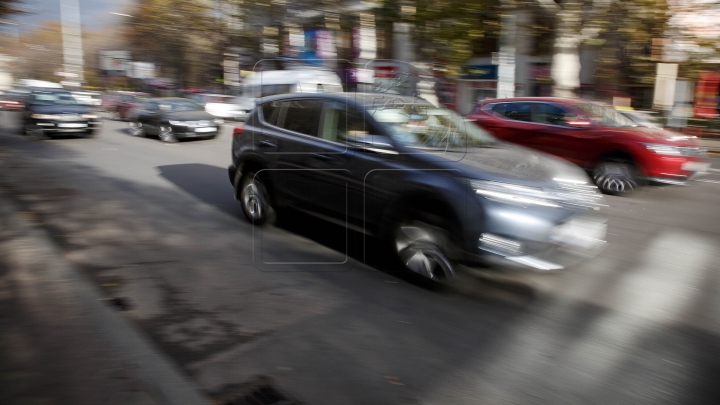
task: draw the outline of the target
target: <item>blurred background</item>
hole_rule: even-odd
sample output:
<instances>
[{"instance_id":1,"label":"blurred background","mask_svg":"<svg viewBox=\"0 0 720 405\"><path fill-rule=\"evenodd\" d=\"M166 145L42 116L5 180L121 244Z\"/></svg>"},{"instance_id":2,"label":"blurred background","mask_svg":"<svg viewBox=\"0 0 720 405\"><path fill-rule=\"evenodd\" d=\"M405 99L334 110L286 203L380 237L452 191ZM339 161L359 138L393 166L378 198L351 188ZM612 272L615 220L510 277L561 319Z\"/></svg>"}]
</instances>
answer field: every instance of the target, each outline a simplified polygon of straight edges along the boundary
<instances>
[{"instance_id":1,"label":"blurred background","mask_svg":"<svg viewBox=\"0 0 720 405\"><path fill-rule=\"evenodd\" d=\"M19 79L40 79L93 90L129 90L164 93L195 89L239 96L244 78L252 71L285 69L298 64L334 69L348 91L363 84L417 71L432 76L438 101L467 115L479 99L518 96L579 96L602 100L617 106L656 111L679 126L712 134L717 128L718 58L720 4L712 0L675 1L659 0L478 0L376 0L372 1L270 0L5 0L0 3L0 89L8 89Z\"/></svg>"},{"instance_id":2,"label":"blurred background","mask_svg":"<svg viewBox=\"0 0 720 405\"><path fill-rule=\"evenodd\" d=\"M154 380L165 387L194 389L188 380L213 396L237 395L233 389L280 387L312 404L479 404L610 404L720 404L720 169L720 93L720 0L0 0L0 403L154 405ZM627 113L645 111L648 126L656 125L700 137L696 156L662 155L655 143L640 149L659 158L708 160L706 177L685 186L646 187L629 197L609 196L608 250L563 277L509 283L491 274L465 277L454 289L439 289L393 268L376 247L361 235L303 214L261 232L246 223L228 178L229 149L257 95L291 92L290 85L300 92L372 91L417 95L469 116L479 101L496 98L548 96L577 97L601 101ZM149 95L188 97L216 117L217 137L169 144L132 135L133 114ZM62 137L36 142L20 135L27 93L37 87L64 87L81 103L99 110L80 116L99 125L96 137ZM146 354L154 349L178 364L180 379L132 364L154 364ZM156 347L141 351L106 308L118 311ZM313 261L274 268L256 266L263 253L271 257L313 257ZM667 130L667 142L696 141ZM87 280L99 297L78 292ZM32 238L19 221L46 236ZM72 280L65 262L83 271ZM175 403L197 404L182 392ZM113 344L130 349L113 353Z\"/></svg>"}]
</instances>

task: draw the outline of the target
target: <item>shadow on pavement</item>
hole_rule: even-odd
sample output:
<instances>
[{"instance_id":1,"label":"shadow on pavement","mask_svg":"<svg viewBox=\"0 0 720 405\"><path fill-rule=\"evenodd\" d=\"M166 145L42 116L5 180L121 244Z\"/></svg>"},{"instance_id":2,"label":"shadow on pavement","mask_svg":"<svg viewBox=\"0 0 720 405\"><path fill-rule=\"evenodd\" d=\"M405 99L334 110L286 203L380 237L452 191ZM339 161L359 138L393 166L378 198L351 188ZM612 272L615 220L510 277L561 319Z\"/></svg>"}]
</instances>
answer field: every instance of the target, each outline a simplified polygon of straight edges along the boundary
<instances>
[{"instance_id":1,"label":"shadow on pavement","mask_svg":"<svg viewBox=\"0 0 720 405\"><path fill-rule=\"evenodd\" d=\"M204 164L191 164L169 165L157 167L161 176L174 184L182 190L203 202L213 206L226 213L236 217L241 217L243 214L240 206L234 199L232 186L229 181L227 169L217 167Z\"/></svg>"}]
</instances>

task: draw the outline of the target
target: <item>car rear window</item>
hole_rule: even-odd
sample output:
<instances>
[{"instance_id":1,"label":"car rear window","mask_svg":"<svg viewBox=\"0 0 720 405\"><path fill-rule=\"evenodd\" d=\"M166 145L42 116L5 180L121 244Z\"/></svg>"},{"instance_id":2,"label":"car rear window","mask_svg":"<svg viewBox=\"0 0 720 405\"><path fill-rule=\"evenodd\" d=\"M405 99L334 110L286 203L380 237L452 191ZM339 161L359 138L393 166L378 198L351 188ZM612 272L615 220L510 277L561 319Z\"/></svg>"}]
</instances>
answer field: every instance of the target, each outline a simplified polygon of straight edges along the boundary
<instances>
[{"instance_id":1,"label":"car rear window","mask_svg":"<svg viewBox=\"0 0 720 405\"><path fill-rule=\"evenodd\" d=\"M500 116L513 120L531 122L531 112L530 103L516 102L514 103L501 103L496 105L492 107L493 114Z\"/></svg>"},{"instance_id":2,"label":"car rear window","mask_svg":"<svg viewBox=\"0 0 720 405\"><path fill-rule=\"evenodd\" d=\"M262 106L263 116L263 120L267 123L271 125L276 125L280 110L281 106L281 102L274 101L272 102L264 103Z\"/></svg>"}]
</instances>

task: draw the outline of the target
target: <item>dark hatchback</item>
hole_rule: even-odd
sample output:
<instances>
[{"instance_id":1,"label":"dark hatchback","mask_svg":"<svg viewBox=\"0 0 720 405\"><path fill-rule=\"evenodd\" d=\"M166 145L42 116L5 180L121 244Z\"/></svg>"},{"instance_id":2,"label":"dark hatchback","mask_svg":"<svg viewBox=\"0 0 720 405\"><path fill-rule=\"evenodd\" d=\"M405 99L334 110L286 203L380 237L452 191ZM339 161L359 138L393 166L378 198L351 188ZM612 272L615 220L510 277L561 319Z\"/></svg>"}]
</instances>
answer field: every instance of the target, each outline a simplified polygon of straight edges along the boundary
<instances>
[{"instance_id":1,"label":"dark hatchback","mask_svg":"<svg viewBox=\"0 0 720 405\"><path fill-rule=\"evenodd\" d=\"M545 272L556 271L597 254L604 245L606 219L602 196L585 173L579 168L554 157L502 142L452 111L435 107L420 99L382 94L337 93L276 96L260 99L243 126L234 130L229 176L246 217L257 226L272 220L280 207L290 206L387 241L403 264L409 269L437 281L444 281L455 275L457 264L473 266L493 263Z\"/></svg>"},{"instance_id":2,"label":"dark hatchback","mask_svg":"<svg viewBox=\"0 0 720 405\"><path fill-rule=\"evenodd\" d=\"M26 135L38 139L57 135L82 134L89 136L95 135L99 129L101 124L96 113L89 108L78 103L70 92L61 90L35 90L27 96L23 113L23 128Z\"/></svg>"},{"instance_id":3,"label":"dark hatchback","mask_svg":"<svg viewBox=\"0 0 720 405\"><path fill-rule=\"evenodd\" d=\"M155 98L148 100L139 107L131 112L130 123L130 133L135 136L157 135L163 142L175 142L179 139L214 138L219 132L219 126L225 121L216 118L205 111L204 107L189 99L177 98Z\"/></svg>"}]
</instances>

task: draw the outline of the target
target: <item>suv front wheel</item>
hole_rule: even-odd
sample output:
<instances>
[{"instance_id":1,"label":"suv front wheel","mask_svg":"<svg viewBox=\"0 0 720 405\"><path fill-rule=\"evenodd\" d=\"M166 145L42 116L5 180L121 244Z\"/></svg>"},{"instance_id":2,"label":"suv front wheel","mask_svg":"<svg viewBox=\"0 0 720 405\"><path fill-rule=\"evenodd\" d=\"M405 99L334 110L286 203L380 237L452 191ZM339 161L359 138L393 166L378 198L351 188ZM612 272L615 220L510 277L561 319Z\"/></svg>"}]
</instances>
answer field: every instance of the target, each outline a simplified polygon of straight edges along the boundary
<instances>
[{"instance_id":1,"label":"suv front wheel","mask_svg":"<svg viewBox=\"0 0 720 405\"><path fill-rule=\"evenodd\" d=\"M413 219L408 219L397 224L394 234L394 243L395 251L399 260L406 269L421 275L439 283L447 283L456 276L454 266L447 254L448 239L444 236L446 232L425 222Z\"/></svg>"},{"instance_id":2,"label":"suv front wheel","mask_svg":"<svg viewBox=\"0 0 720 405\"><path fill-rule=\"evenodd\" d=\"M629 162L621 160L607 159L602 162L594 169L593 178L598 188L604 193L614 195L626 195L634 191L638 188L637 173L635 167Z\"/></svg>"}]
</instances>

